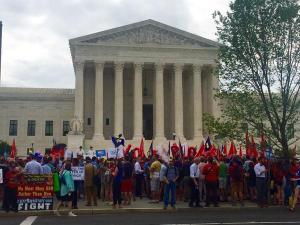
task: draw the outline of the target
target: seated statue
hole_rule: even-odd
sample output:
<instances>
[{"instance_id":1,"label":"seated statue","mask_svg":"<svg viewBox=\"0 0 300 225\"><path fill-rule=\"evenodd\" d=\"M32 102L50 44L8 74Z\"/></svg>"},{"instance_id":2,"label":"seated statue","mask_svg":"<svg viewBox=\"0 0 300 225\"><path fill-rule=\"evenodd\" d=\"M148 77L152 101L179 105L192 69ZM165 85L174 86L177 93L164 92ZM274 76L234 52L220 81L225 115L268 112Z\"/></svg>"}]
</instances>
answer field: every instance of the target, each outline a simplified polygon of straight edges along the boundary
<instances>
[{"instance_id":1,"label":"seated statue","mask_svg":"<svg viewBox=\"0 0 300 225\"><path fill-rule=\"evenodd\" d=\"M69 134L74 135L82 135L83 133L83 121L76 116L75 117L75 118L70 121L70 130Z\"/></svg>"}]
</instances>

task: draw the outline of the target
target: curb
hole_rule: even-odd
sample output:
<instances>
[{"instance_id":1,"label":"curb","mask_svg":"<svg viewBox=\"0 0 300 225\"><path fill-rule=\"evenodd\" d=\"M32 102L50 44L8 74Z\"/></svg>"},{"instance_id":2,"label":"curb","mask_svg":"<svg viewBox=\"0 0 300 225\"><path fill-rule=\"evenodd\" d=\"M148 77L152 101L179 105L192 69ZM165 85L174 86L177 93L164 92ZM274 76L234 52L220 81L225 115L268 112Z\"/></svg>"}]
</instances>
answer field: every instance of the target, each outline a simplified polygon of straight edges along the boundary
<instances>
[{"instance_id":1,"label":"curb","mask_svg":"<svg viewBox=\"0 0 300 225\"><path fill-rule=\"evenodd\" d=\"M252 209L257 208L257 206L253 206L235 207L230 206L226 207L211 207L195 208L191 208L187 207L185 208L169 209L165 210L161 208L133 208L111 209L77 209L73 210L74 213L78 215L92 215L111 214L115 214L136 213L134 212L143 213L173 213L180 212L195 211L199 211L204 210L202 211L221 210L231 210ZM25 216L23 217L32 216L54 216L54 214L53 210L49 210L45 211L21 211L17 213L13 212L5 213L7 212L0 211L0 218L2 217L6 217ZM66 215L68 211L66 210L60 210L61 215ZM274 208L280 206L271 206L268 208Z\"/></svg>"}]
</instances>

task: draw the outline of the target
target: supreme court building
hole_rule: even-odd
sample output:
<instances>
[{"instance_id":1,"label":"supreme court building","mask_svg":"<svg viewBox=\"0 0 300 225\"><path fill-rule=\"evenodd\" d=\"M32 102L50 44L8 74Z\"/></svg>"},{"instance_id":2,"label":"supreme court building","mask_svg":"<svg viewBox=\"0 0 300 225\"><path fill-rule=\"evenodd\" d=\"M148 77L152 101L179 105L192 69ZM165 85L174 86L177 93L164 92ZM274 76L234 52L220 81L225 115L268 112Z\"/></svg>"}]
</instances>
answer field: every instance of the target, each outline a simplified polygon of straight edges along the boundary
<instances>
[{"instance_id":1,"label":"supreme court building","mask_svg":"<svg viewBox=\"0 0 300 225\"><path fill-rule=\"evenodd\" d=\"M41 150L51 147L53 138L60 143L68 143L67 126L74 117L82 122L83 141L86 146L93 145L95 149L111 147L111 135L124 134L127 143L138 145L143 135L146 140L154 140L154 144L166 144L168 140L173 139L174 134L183 142L190 144L200 144L203 137L202 115L206 112L218 116L219 112L218 105L214 98L215 89L218 88L218 80L214 73L218 47L218 43L152 20L148 20L72 39L69 41L76 79L75 90L65 89L0 88L0 139L10 141L15 137L18 148L26 148L32 143ZM29 120L32 128L36 129L33 135L28 135ZM14 134L12 126L17 130Z\"/></svg>"}]
</instances>

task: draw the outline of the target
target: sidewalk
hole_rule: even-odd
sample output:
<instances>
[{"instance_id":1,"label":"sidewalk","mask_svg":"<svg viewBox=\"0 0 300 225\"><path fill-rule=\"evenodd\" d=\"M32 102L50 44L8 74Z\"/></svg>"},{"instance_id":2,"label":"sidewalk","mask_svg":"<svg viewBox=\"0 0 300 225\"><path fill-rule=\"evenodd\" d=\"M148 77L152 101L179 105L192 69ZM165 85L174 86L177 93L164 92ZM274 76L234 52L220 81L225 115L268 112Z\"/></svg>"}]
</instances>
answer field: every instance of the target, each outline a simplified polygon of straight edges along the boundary
<instances>
[{"instance_id":1,"label":"sidewalk","mask_svg":"<svg viewBox=\"0 0 300 225\"><path fill-rule=\"evenodd\" d=\"M172 213L180 211L191 210L219 210L228 209L237 210L241 208L254 208L258 206L255 203L247 201L244 202L246 206L242 207L238 204L236 206L232 206L232 204L227 202L225 203L220 203L219 207L215 207L193 208L188 207L188 203L180 201L177 202L176 207L176 211L169 206L168 210L163 210L163 203L161 202L157 204L153 203L147 198L139 199L132 202L131 206L124 206L121 208L113 209L110 203L105 203L98 199L98 206L85 206L85 202L82 200L78 200L78 209L73 210L75 214L80 215L92 215L99 214L126 213L131 212L142 213L161 212ZM17 213L11 212L7 213L3 211L0 211L0 217L7 216L38 216L45 215L49 216L54 214L52 210L47 211L21 211ZM62 216L66 210L62 207L60 211ZM54 208L56 205L58 201L54 201Z\"/></svg>"}]
</instances>

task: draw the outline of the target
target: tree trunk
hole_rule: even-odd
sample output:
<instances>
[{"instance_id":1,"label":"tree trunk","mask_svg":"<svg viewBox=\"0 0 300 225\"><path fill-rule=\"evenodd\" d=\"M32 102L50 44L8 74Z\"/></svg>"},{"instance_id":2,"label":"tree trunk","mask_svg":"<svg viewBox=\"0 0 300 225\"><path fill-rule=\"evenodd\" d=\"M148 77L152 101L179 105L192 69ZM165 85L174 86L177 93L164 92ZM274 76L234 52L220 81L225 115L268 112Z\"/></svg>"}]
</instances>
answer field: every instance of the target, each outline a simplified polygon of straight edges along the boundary
<instances>
[{"instance_id":1,"label":"tree trunk","mask_svg":"<svg viewBox=\"0 0 300 225\"><path fill-rule=\"evenodd\" d=\"M285 159L289 159L290 158L290 154L288 145L288 141L287 138L283 137L285 138L282 138L282 143L281 141L282 149L283 156Z\"/></svg>"}]
</instances>

